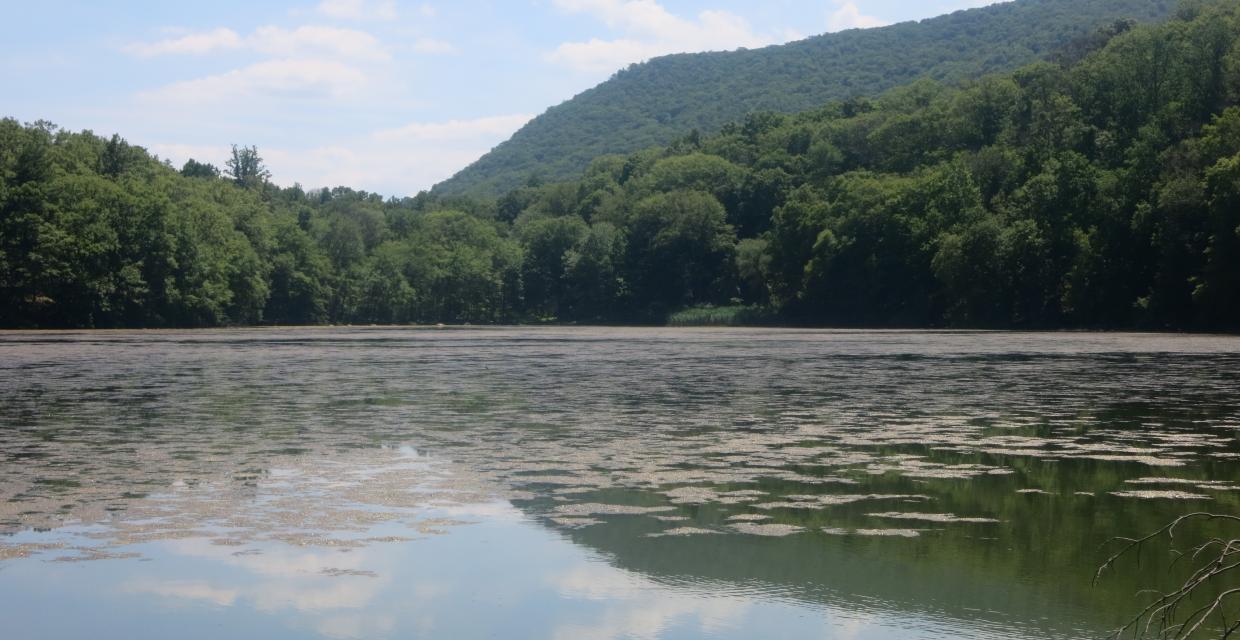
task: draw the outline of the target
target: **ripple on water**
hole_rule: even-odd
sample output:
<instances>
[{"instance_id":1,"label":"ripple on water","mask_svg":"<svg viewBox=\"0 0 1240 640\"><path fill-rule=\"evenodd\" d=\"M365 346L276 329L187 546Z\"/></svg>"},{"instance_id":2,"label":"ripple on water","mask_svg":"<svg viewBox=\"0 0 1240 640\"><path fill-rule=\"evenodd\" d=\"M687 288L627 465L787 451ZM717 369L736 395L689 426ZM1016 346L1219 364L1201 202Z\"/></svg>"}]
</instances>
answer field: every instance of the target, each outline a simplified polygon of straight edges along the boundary
<instances>
[{"instance_id":1,"label":"ripple on water","mask_svg":"<svg viewBox=\"0 0 1240 640\"><path fill-rule=\"evenodd\" d=\"M881 547L954 547L976 528L950 525L996 523L970 514L1003 514L1003 527L984 528L1007 541L1030 514L1088 504L1067 496L1100 496L1090 507L1159 513L1177 501L1215 500L1231 506L1240 477L1206 478L1239 457L1240 397L1233 392L1240 359L1235 341L1156 336L979 334L849 334L814 332L663 333L651 330L551 330L531 333L490 329L464 334L391 332L324 331L320 337L273 340L264 332L210 332L203 334L88 334L60 338L0 337L0 535L0 561L19 562L33 555L77 561L126 557L137 544L200 538L229 558L265 553L278 544L336 551L382 544L416 544L487 518L488 505L516 505L540 525L573 530L573 540L726 535L701 546L721 545L747 535L789 539L760 546L859 547L821 535L892 538ZM346 581L369 578L336 561L314 571ZM1015 499L1040 487L1052 488L1063 500ZM873 525L935 526L932 545L899 539L931 536L928 530ZM24 544L39 535L64 538L45 544Z\"/></svg>"}]
</instances>

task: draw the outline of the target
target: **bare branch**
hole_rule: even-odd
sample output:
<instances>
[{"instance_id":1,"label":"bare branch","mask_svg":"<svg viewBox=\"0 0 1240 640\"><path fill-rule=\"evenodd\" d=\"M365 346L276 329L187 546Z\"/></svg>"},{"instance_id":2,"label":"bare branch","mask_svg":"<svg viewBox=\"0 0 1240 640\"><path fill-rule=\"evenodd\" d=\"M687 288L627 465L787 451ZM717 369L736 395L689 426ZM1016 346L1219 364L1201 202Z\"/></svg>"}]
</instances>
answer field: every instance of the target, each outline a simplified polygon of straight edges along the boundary
<instances>
[{"instance_id":1,"label":"bare branch","mask_svg":"<svg viewBox=\"0 0 1240 640\"><path fill-rule=\"evenodd\" d=\"M1184 561L1193 563L1194 569L1178 588L1170 592L1144 590L1137 595L1153 593L1155 598L1112 635L1118 639L1130 634L1133 639L1156 638L1167 640L1186 640L1198 633L1217 628L1220 638L1232 638L1240 629L1240 621L1230 622L1227 610L1235 596L1240 596L1240 588L1225 589L1184 616L1179 611L1191 602L1196 605L1207 591L1215 591L1224 578L1240 572L1240 562L1233 558L1240 553L1240 539L1226 539L1214 537L1191 548L1186 554L1172 547L1175 558L1169 564L1169 570ZM1096 584L1108 569L1113 569L1119 560L1136 552L1138 563L1143 546L1165 535L1173 545L1180 526L1190 521L1202 522L1221 521L1227 524L1240 524L1240 517L1203 512L1182 516L1151 534L1141 538L1115 538L1107 543L1123 543L1122 549L1109 557L1098 569L1092 581Z\"/></svg>"}]
</instances>

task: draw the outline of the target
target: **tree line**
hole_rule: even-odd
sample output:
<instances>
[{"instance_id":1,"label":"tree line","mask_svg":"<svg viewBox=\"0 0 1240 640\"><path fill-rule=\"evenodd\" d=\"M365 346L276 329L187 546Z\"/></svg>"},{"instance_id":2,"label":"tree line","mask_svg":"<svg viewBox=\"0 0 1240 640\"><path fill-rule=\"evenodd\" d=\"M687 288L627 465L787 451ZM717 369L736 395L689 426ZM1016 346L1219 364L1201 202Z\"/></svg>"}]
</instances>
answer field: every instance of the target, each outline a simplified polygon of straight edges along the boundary
<instances>
[{"instance_id":1,"label":"tree line","mask_svg":"<svg viewBox=\"0 0 1240 640\"><path fill-rule=\"evenodd\" d=\"M713 135L688 134L668 146L595 159L579 180L542 185L535 179L495 200L428 195L393 200L344 188L308 191L271 185L255 148L238 148L223 171L193 160L178 171L124 140L0 120L0 325L33 327L208 326L271 323L595 322L660 323L676 310L702 306L759 308L782 322L816 325L1240 329L1240 7L1229 1L1184 3L1173 21L1154 27L1119 21L1048 61L953 86L921 80L875 98L841 99L799 116L757 112Z\"/></svg>"}]
</instances>

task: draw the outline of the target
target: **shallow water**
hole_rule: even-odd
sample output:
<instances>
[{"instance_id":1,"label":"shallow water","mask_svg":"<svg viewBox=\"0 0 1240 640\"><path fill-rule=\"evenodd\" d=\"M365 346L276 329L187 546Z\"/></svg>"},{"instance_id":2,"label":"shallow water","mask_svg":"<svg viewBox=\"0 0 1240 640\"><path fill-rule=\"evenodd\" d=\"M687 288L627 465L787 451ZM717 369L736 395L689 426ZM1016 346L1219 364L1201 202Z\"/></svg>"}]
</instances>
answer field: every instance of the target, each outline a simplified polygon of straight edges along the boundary
<instances>
[{"instance_id":1,"label":"shallow water","mask_svg":"<svg viewBox=\"0 0 1240 640\"><path fill-rule=\"evenodd\" d=\"M621 329L325 329L182 332L0 333L0 615L10 638L318 637L689 638L1096 638L1134 610L1137 591L1167 578L1158 561L1125 567L1090 587L1109 537L1146 532L1189 510L1240 512L1240 338L1150 335Z\"/></svg>"}]
</instances>

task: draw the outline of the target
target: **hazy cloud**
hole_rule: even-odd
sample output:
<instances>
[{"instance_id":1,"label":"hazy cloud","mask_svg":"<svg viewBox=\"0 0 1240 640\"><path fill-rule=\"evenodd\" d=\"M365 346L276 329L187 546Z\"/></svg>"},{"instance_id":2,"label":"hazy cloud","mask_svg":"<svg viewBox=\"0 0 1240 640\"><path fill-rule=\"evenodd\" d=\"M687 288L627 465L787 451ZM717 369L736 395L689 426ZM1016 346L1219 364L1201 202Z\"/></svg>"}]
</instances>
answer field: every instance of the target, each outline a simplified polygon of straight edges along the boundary
<instances>
[{"instance_id":1,"label":"hazy cloud","mask_svg":"<svg viewBox=\"0 0 1240 640\"><path fill-rule=\"evenodd\" d=\"M240 35L231 29L220 28L209 31L194 33L150 43L132 43L122 48L127 52L142 57L149 57L174 54L189 54L200 55L222 50L243 48L244 42Z\"/></svg>"},{"instance_id":2,"label":"hazy cloud","mask_svg":"<svg viewBox=\"0 0 1240 640\"><path fill-rule=\"evenodd\" d=\"M266 25L256 30L245 39L231 29L223 28L180 36L151 43L132 43L123 49L132 54L144 57L164 55L206 54L222 50L245 49L268 55L289 56L322 54L337 57L374 60L387 60L391 56L383 48L377 38L364 31L324 26L303 26L293 29Z\"/></svg>"},{"instance_id":3,"label":"hazy cloud","mask_svg":"<svg viewBox=\"0 0 1240 640\"><path fill-rule=\"evenodd\" d=\"M283 56L310 55L320 54L348 58L370 60L386 60L391 57L383 48L378 39L365 31L321 26L303 26L290 30L279 27L268 26L257 29L248 41L252 49L265 54Z\"/></svg>"},{"instance_id":4,"label":"hazy cloud","mask_svg":"<svg viewBox=\"0 0 1240 640\"><path fill-rule=\"evenodd\" d=\"M533 117L527 113L445 121L413 122L403 126L309 148L260 147L260 152L278 184L292 184L295 180L307 188L347 186L398 196L412 195L449 177L461 168L473 162L511 135ZM227 145L188 145L176 143L150 144L150 150L179 166L190 158L222 167L230 151Z\"/></svg>"},{"instance_id":5,"label":"hazy cloud","mask_svg":"<svg viewBox=\"0 0 1240 640\"><path fill-rule=\"evenodd\" d=\"M234 100L238 98L260 96L291 96L301 98L320 98L341 97L362 89L368 81L365 73L359 69L333 60L303 59L275 59L261 62L221 74L171 84L161 88L140 93L139 100L147 101L170 102L197 105Z\"/></svg>"},{"instance_id":6,"label":"hazy cloud","mask_svg":"<svg viewBox=\"0 0 1240 640\"><path fill-rule=\"evenodd\" d=\"M861 10L855 2L847 2L836 0L837 9L829 15L827 23L829 32L834 32L851 29L864 29L885 26L889 23L879 18L863 14Z\"/></svg>"},{"instance_id":7,"label":"hazy cloud","mask_svg":"<svg viewBox=\"0 0 1240 640\"><path fill-rule=\"evenodd\" d=\"M364 0L323 0L317 7L317 12L331 18L349 20L370 20L392 21L398 19L398 12L394 0L382 0L374 2L368 2Z\"/></svg>"},{"instance_id":8,"label":"hazy cloud","mask_svg":"<svg viewBox=\"0 0 1240 640\"><path fill-rule=\"evenodd\" d=\"M741 47L758 47L794 39L798 36L789 32L778 34L757 33L744 18L725 11L702 11L693 19L683 18L670 12L654 0L554 0L554 4L564 11L591 15L622 36L609 40L594 38L584 41L563 43L546 56L549 61L582 71L596 72L616 70L628 64L671 53L734 49Z\"/></svg>"},{"instance_id":9,"label":"hazy cloud","mask_svg":"<svg viewBox=\"0 0 1240 640\"><path fill-rule=\"evenodd\" d=\"M375 133L374 137L379 140L394 140L399 139L423 141L467 140L482 138L490 138L497 135L510 135L531 119L531 115L520 114L486 117L469 120L451 120L446 122L412 123L399 128L386 130Z\"/></svg>"},{"instance_id":10,"label":"hazy cloud","mask_svg":"<svg viewBox=\"0 0 1240 640\"><path fill-rule=\"evenodd\" d=\"M450 43L445 41L432 38L418 38L413 43L413 49L419 53L438 54L447 54L458 53L458 49Z\"/></svg>"}]
</instances>

